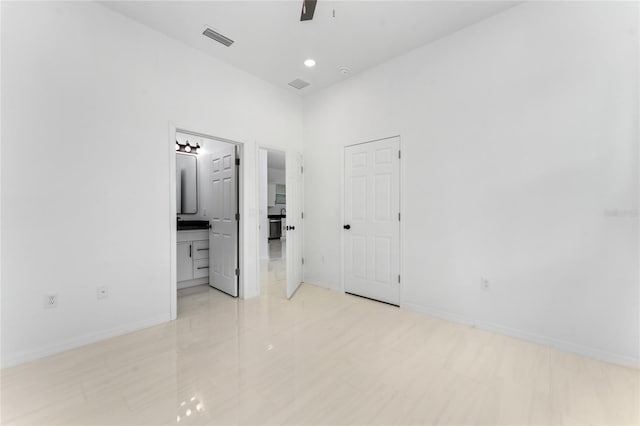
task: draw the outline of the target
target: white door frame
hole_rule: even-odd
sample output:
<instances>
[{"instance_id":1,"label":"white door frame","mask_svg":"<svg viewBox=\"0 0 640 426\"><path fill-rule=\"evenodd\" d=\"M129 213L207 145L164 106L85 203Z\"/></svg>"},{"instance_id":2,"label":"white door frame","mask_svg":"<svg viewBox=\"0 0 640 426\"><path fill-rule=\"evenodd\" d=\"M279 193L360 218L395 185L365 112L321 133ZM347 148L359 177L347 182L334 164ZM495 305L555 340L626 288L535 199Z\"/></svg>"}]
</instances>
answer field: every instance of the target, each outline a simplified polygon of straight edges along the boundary
<instances>
[{"instance_id":1,"label":"white door frame","mask_svg":"<svg viewBox=\"0 0 640 426\"><path fill-rule=\"evenodd\" d=\"M259 151L262 149L269 151L275 151L284 154L285 158L285 170L287 169L288 165L286 148L265 144L256 144L256 151L255 156L256 162L255 166L256 172L256 189L256 196L255 205L259 207L255 210L259 211L260 199L260 195L259 191L260 185L260 164ZM262 288L261 275L260 241L260 231L259 233L260 217L256 222L256 245L257 249L256 251L257 267L256 271L257 295L261 295ZM287 256L286 263L288 267L289 259Z\"/></svg>"},{"instance_id":2,"label":"white door frame","mask_svg":"<svg viewBox=\"0 0 640 426\"><path fill-rule=\"evenodd\" d=\"M238 195L239 213L241 213L238 235L238 267L240 271L238 283L239 298L244 298L245 291L244 268L245 248L242 221L248 219L243 217L245 201L245 194L244 185L246 169L243 159L245 147L244 143L193 131L182 127L178 127L173 123L169 123L169 175L170 179L169 184L169 195L170 253L170 319L174 321L177 317L177 250L176 191L176 152L175 148L176 138L176 132L186 133L195 136L207 138L236 145L238 148L238 158L241 159L238 172Z\"/></svg>"},{"instance_id":3,"label":"white door frame","mask_svg":"<svg viewBox=\"0 0 640 426\"><path fill-rule=\"evenodd\" d=\"M400 162L399 189L400 204L399 208L401 217L399 235L399 272L401 276L401 281L399 284L399 306L403 308L404 270L404 235L405 229L404 225L405 217L405 200L403 194L405 175L405 167L403 167L404 159L406 156L403 148L402 139L399 133L390 136L353 143L344 143L341 151L340 184L340 222L338 225L341 233L340 236L340 291L345 294L345 264L344 257L346 249L345 246L345 234L343 231L345 208L345 149L350 146L358 145L385 140L387 139L398 138L399 142L399 148L401 152Z\"/></svg>"}]
</instances>

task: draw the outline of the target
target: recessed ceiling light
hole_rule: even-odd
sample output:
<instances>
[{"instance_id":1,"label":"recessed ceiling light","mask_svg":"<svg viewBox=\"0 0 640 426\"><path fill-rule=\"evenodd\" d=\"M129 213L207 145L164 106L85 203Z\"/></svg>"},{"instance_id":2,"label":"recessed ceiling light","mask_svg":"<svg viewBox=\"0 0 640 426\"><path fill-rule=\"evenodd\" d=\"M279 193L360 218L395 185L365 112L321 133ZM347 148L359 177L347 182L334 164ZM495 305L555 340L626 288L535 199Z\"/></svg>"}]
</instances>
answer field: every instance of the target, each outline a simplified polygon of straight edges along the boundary
<instances>
[{"instance_id":1,"label":"recessed ceiling light","mask_svg":"<svg viewBox=\"0 0 640 426\"><path fill-rule=\"evenodd\" d=\"M304 65L308 67L312 67L316 65L316 61L313 59L309 58L304 61Z\"/></svg>"}]
</instances>

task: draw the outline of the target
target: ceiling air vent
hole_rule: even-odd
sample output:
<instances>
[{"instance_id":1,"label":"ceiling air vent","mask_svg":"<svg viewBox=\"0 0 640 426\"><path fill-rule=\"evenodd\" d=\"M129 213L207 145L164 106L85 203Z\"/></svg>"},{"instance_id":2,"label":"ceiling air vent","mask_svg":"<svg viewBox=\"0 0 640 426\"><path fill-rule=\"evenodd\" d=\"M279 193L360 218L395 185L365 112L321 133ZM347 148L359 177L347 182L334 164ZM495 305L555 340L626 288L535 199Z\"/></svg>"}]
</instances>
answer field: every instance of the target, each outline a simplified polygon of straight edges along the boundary
<instances>
[{"instance_id":1,"label":"ceiling air vent","mask_svg":"<svg viewBox=\"0 0 640 426\"><path fill-rule=\"evenodd\" d=\"M310 85L310 83L300 79L296 79L292 81L287 84L299 90L306 87Z\"/></svg>"},{"instance_id":2,"label":"ceiling air vent","mask_svg":"<svg viewBox=\"0 0 640 426\"><path fill-rule=\"evenodd\" d=\"M234 41L227 37L217 32L212 29L207 27L203 32L203 36L204 35L228 47L232 44L234 43Z\"/></svg>"}]
</instances>

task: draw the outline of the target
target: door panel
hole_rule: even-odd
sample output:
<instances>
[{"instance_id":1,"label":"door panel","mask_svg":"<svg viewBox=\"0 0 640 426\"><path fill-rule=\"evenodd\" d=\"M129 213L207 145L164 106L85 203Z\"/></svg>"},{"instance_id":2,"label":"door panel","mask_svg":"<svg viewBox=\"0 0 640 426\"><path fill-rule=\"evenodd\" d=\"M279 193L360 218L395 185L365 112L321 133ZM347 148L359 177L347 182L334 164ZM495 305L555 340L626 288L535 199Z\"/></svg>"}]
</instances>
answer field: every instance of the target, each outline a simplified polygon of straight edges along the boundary
<instances>
[{"instance_id":1,"label":"door panel","mask_svg":"<svg viewBox=\"0 0 640 426\"><path fill-rule=\"evenodd\" d=\"M352 220L361 222L366 219L366 176L354 176L351 180L351 193L353 194L352 198L351 213Z\"/></svg>"},{"instance_id":2,"label":"door panel","mask_svg":"<svg viewBox=\"0 0 640 426\"><path fill-rule=\"evenodd\" d=\"M374 177L374 220L377 222L388 222L391 217L391 204L389 201L391 198L391 186L392 176L389 174L381 174Z\"/></svg>"},{"instance_id":3,"label":"door panel","mask_svg":"<svg viewBox=\"0 0 640 426\"><path fill-rule=\"evenodd\" d=\"M353 235L351 247L352 247L352 270L353 276L361 279L366 280L367 250L366 237L361 235Z\"/></svg>"},{"instance_id":4,"label":"door panel","mask_svg":"<svg viewBox=\"0 0 640 426\"><path fill-rule=\"evenodd\" d=\"M345 213L344 224L351 227L345 231L345 288L347 292L394 304L399 304L399 215L400 208L399 185L400 161L398 157L399 147L399 137L345 147Z\"/></svg>"},{"instance_id":5,"label":"door panel","mask_svg":"<svg viewBox=\"0 0 640 426\"><path fill-rule=\"evenodd\" d=\"M393 255L391 238L387 237L376 237L374 245L375 267L374 280L381 283L388 283L392 281L391 274L391 258Z\"/></svg>"},{"instance_id":6,"label":"door panel","mask_svg":"<svg viewBox=\"0 0 640 426\"><path fill-rule=\"evenodd\" d=\"M236 146L228 143L224 147L210 154L208 163L210 168L209 178L211 194L209 209L211 213L209 241L209 268L210 286L236 297L238 296L238 282L236 272L238 261L237 255L238 239L238 222L235 215L238 211L237 189Z\"/></svg>"}]
</instances>

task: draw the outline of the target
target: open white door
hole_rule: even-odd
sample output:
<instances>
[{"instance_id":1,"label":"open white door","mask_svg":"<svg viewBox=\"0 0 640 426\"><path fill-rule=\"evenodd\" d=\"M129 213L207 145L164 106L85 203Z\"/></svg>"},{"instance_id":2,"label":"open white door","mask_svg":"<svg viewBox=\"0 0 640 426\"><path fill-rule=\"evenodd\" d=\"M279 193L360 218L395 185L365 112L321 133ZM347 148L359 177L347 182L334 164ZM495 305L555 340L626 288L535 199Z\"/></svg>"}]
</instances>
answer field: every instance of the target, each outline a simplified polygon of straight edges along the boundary
<instances>
[{"instance_id":1,"label":"open white door","mask_svg":"<svg viewBox=\"0 0 640 426\"><path fill-rule=\"evenodd\" d=\"M345 147L345 187L344 224L345 242L344 257L345 272L344 280L346 292L397 305L399 304L399 260L400 180L399 137Z\"/></svg>"},{"instance_id":2,"label":"open white door","mask_svg":"<svg viewBox=\"0 0 640 426\"><path fill-rule=\"evenodd\" d=\"M210 286L236 297L238 296L238 224L237 215L238 211L237 188L236 146L231 144L224 144L224 147L210 154L208 163L209 167L209 177L211 194L209 206L210 218L209 249L209 282Z\"/></svg>"},{"instance_id":3,"label":"open white door","mask_svg":"<svg viewBox=\"0 0 640 426\"><path fill-rule=\"evenodd\" d=\"M302 241L303 231L302 208L302 155L296 152L287 153L286 170L286 233L286 247L287 277L286 294L288 299L291 298L302 282Z\"/></svg>"}]
</instances>

